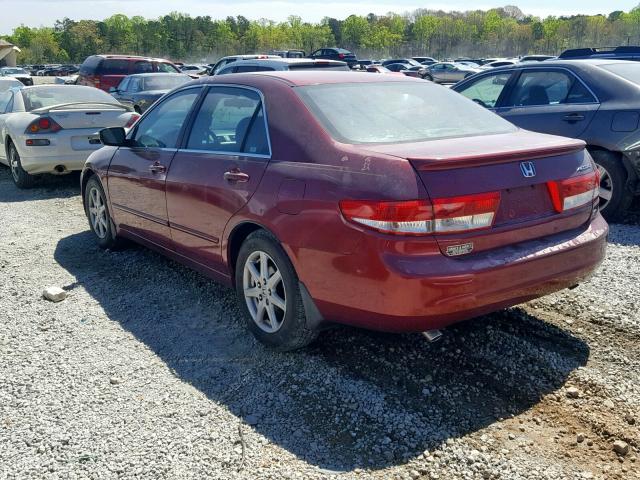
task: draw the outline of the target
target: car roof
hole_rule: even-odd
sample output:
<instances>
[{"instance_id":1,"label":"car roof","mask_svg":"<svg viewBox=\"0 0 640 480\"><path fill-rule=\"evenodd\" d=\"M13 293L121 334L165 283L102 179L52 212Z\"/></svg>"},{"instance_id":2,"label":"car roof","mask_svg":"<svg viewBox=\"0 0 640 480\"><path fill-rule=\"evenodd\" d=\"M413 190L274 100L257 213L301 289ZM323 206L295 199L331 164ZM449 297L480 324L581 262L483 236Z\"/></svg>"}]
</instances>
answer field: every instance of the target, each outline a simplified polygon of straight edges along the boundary
<instances>
[{"instance_id":1,"label":"car roof","mask_svg":"<svg viewBox=\"0 0 640 480\"><path fill-rule=\"evenodd\" d=\"M93 55L99 57L106 59L110 59L133 60L145 60L150 61L171 62L168 60L163 58L147 57L143 56L125 55L97 54L99 55Z\"/></svg>"},{"instance_id":2,"label":"car roof","mask_svg":"<svg viewBox=\"0 0 640 480\"><path fill-rule=\"evenodd\" d=\"M301 70L295 71L279 71L238 73L231 75L224 75L208 76L185 85L225 83L244 84L249 84L254 82L258 78L264 78L266 77L286 83L292 86L304 86L328 84L353 83L362 83L412 81L424 83L424 80L404 76L384 75L372 75L368 72Z\"/></svg>"},{"instance_id":3,"label":"car roof","mask_svg":"<svg viewBox=\"0 0 640 480\"><path fill-rule=\"evenodd\" d=\"M137 77L135 78L141 77L143 78L146 77L171 76L180 76L189 77L189 75L183 73L177 72L149 72L145 73L131 74L126 77Z\"/></svg>"}]
</instances>

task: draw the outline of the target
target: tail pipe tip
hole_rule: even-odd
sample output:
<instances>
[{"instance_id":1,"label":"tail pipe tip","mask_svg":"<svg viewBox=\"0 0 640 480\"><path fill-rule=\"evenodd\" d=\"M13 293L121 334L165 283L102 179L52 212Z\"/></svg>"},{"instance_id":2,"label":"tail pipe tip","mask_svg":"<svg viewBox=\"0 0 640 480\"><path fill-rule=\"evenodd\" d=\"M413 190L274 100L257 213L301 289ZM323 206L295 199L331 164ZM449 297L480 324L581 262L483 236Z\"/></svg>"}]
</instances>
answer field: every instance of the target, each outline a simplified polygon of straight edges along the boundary
<instances>
[{"instance_id":1,"label":"tail pipe tip","mask_svg":"<svg viewBox=\"0 0 640 480\"><path fill-rule=\"evenodd\" d=\"M435 329L431 330L429 330L422 332L422 334L428 342L432 343L436 342L441 339L443 335L442 331Z\"/></svg>"}]
</instances>

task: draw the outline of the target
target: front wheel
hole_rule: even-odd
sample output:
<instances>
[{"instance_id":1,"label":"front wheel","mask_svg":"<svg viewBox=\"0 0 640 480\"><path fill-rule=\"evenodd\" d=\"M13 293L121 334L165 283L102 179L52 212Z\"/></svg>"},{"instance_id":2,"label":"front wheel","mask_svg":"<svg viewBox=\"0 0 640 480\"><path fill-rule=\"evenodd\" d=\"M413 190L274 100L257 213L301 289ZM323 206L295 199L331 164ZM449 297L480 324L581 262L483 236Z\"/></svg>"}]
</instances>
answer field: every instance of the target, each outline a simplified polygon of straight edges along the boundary
<instances>
[{"instance_id":1,"label":"front wheel","mask_svg":"<svg viewBox=\"0 0 640 480\"><path fill-rule=\"evenodd\" d=\"M428 74L426 74L422 77L425 81L426 80L433 82L433 78L432 75Z\"/></svg>"},{"instance_id":2,"label":"front wheel","mask_svg":"<svg viewBox=\"0 0 640 480\"><path fill-rule=\"evenodd\" d=\"M312 342L317 336L317 331L308 328L297 276L292 264L278 241L270 234L263 230L258 230L250 235L241 246L236 265L235 280L238 300L240 308L245 314L248 328L260 342L278 351L288 351L301 348Z\"/></svg>"},{"instance_id":3,"label":"front wheel","mask_svg":"<svg viewBox=\"0 0 640 480\"><path fill-rule=\"evenodd\" d=\"M13 180L17 187L23 189L31 188L34 184L37 178L35 175L31 175L23 169L19 154L16 148L13 144L10 144L8 150L8 158Z\"/></svg>"}]
</instances>

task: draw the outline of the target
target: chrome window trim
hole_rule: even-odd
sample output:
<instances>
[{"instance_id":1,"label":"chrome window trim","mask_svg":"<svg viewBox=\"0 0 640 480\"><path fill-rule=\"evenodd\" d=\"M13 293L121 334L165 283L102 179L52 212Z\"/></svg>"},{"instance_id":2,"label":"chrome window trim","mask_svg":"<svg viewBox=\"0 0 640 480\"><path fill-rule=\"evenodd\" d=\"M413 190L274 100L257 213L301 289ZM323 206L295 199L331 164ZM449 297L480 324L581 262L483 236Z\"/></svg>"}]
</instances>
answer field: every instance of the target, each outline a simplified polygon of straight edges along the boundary
<instances>
[{"instance_id":1,"label":"chrome window trim","mask_svg":"<svg viewBox=\"0 0 640 480\"><path fill-rule=\"evenodd\" d=\"M218 87L243 89L252 91L258 94L260 98L261 107L263 112L263 118L265 131L267 138L267 142L269 153L267 154L254 154L242 152L217 151L182 148L177 149L181 152L196 153L205 153L230 156L243 157L249 157L271 159L272 157L272 147L268 125L268 116L265 99L262 91L254 87L238 84L222 83L204 84L207 89L205 96L214 88ZM187 138L185 143L188 143L188 136ZM189 130L189 137L191 133ZM180 91L179 89L176 93Z\"/></svg>"}]
</instances>

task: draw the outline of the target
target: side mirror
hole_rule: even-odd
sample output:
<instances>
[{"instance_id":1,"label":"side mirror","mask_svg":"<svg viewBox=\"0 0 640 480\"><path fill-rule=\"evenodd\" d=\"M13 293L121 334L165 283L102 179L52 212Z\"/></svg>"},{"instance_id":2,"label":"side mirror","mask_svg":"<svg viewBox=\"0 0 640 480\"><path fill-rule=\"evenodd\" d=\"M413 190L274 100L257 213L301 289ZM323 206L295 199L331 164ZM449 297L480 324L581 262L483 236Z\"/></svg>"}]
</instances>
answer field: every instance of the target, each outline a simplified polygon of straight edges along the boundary
<instances>
[{"instance_id":1,"label":"side mirror","mask_svg":"<svg viewBox=\"0 0 640 480\"><path fill-rule=\"evenodd\" d=\"M112 127L101 130L99 134L101 142L107 146L114 146L118 147L125 146L126 142L126 133L124 127Z\"/></svg>"},{"instance_id":2,"label":"side mirror","mask_svg":"<svg viewBox=\"0 0 640 480\"><path fill-rule=\"evenodd\" d=\"M110 87L109 89L109 93L113 94L114 93L118 93L119 91L117 87Z\"/></svg>"}]
</instances>

